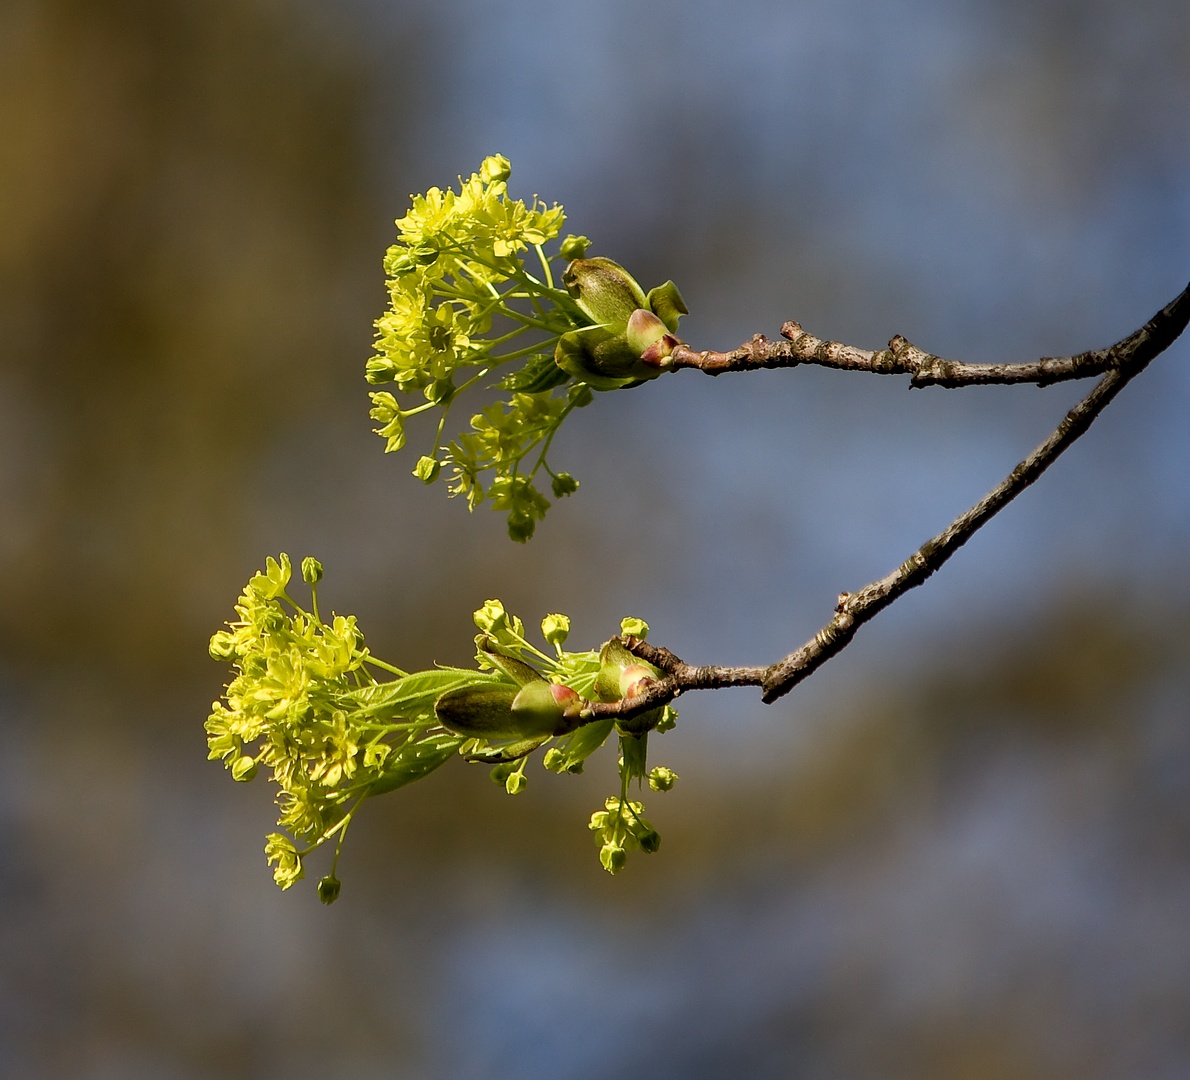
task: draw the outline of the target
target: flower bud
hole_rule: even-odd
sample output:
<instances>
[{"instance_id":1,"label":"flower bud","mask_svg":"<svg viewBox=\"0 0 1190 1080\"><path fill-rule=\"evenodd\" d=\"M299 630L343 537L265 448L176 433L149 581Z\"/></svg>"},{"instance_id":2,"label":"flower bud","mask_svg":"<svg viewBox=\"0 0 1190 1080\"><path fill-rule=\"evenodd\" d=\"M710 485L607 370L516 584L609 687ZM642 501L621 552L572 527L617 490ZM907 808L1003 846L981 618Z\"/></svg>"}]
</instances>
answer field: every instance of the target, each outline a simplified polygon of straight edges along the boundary
<instances>
[{"instance_id":1,"label":"flower bud","mask_svg":"<svg viewBox=\"0 0 1190 1080\"><path fill-rule=\"evenodd\" d=\"M319 881L317 888L318 898L324 905L330 905L338 898L341 888L341 882L332 874L328 874Z\"/></svg>"},{"instance_id":2,"label":"flower bud","mask_svg":"<svg viewBox=\"0 0 1190 1080\"><path fill-rule=\"evenodd\" d=\"M614 875L624 868L626 860L626 851L622 845L613 841L609 841L600 849L600 863L608 873Z\"/></svg>"},{"instance_id":3,"label":"flower bud","mask_svg":"<svg viewBox=\"0 0 1190 1080\"><path fill-rule=\"evenodd\" d=\"M480 166L480 177L486 183L500 182L507 181L511 174L511 166L509 160L502 155L497 154L486 157Z\"/></svg>"},{"instance_id":4,"label":"flower bud","mask_svg":"<svg viewBox=\"0 0 1190 1080\"><path fill-rule=\"evenodd\" d=\"M424 454L418 461L413 471L413 475L427 484L432 483L438 476L441 466L437 460Z\"/></svg>"},{"instance_id":5,"label":"flower bud","mask_svg":"<svg viewBox=\"0 0 1190 1080\"><path fill-rule=\"evenodd\" d=\"M649 624L642 619L632 617L626 617L621 620L621 634L625 636L633 636L644 640L647 636L649 629Z\"/></svg>"},{"instance_id":6,"label":"flower bud","mask_svg":"<svg viewBox=\"0 0 1190 1080\"><path fill-rule=\"evenodd\" d=\"M230 769L233 779L238 782L248 782L254 779L258 772L258 763L255 758L249 755L241 755L232 762Z\"/></svg>"},{"instance_id":7,"label":"flower bud","mask_svg":"<svg viewBox=\"0 0 1190 1080\"><path fill-rule=\"evenodd\" d=\"M555 498L561 498L571 494L577 490L579 485L577 480L570 474L564 472L553 475L551 484L552 492Z\"/></svg>"},{"instance_id":8,"label":"flower bud","mask_svg":"<svg viewBox=\"0 0 1190 1080\"><path fill-rule=\"evenodd\" d=\"M505 781L505 790L510 795L516 795L521 793L528 785L528 780L522 771L518 770L511 773Z\"/></svg>"},{"instance_id":9,"label":"flower bud","mask_svg":"<svg viewBox=\"0 0 1190 1080\"><path fill-rule=\"evenodd\" d=\"M497 599L486 600L482 607L474 612L473 617L476 626L486 633L494 633L507 626L508 619L506 611L501 601Z\"/></svg>"},{"instance_id":10,"label":"flower bud","mask_svg":"<svg viewBox=\"0 0 1190 1080\"><path fill-rule=\"evenodd\" d=\"M661 841L660 837L656 830L650 828L639 834L636 838L642 852L647 853L655 853L659 848Z\"/></svg>"},{"instance_id":11,"label":"flower bud","mask_svg":"<svg viewBox=\"0 0 1190 1080\"><path fill-rule=\"evenodd\" d=\"M313 557L308 556L303 559L301 566L301 570L303 579L307 584L313 585L319 582L323 576L323 568L320 562Z\"/></svg>"},{"instance_id":12,"label":"flower bud","mask_svg":"<svg viewBox=\"0 0 1190 1080\"><path fill-rule=\"evenodd\" d=\"M641 287L622 266L607 258L574 259L563 273L563 283L581 311L590 318L595 325L606 326L619 330L625 326L634 309L647 307L648 303Z\"/></svg>"},{"instance_id":13,"label":"flower bud","mask_svg":"<svg viewBox=\"0 0 1190 1080\"><path fill-rule=\"evenodd\" d=\"M664 766L656 766L648 773L648 785L653 791L662 792L671 790L678 777L674 771Z\"/></svg>"},{"instance_id":14,"label":"flower bud","mask_svg":"<svg viewBox=\"0 0 1190 1080\"><path fill-rule=\"evenodd\" d=\"M541 627L543 636L548 643L556 647L560 648L567 638L570 631L570 620L565 614L549 614L542 621Z\"/></svg>"},{"instance_id":15,"label":"flower bud","mask_svg":"<svg viewBox=\"0 0 1190 1080\"><path fill-rule=\"evenodd\" d=\"M560 247L560 257L570 260L581 259L590 245L590 240L586 236L570 234L562 240Z\"/></svg>"}]
</instances>

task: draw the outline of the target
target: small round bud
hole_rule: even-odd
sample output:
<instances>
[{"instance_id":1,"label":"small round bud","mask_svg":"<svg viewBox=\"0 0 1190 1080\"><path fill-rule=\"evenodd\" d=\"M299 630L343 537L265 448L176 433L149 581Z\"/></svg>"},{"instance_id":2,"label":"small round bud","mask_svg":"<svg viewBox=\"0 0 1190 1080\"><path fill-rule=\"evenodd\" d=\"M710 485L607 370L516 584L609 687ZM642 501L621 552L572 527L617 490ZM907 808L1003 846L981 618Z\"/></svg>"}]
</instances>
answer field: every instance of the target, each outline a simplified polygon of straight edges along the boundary
<instances>
[{"instance_id":1,"label":"small round bud","mask_svg":"<svg viewBox=\"0 0 1190 1080\"><path fill-rule=\"evenodd\" d=\"M577 490L579 485L577 480L571 475L563 472L553 476L551 485L553 494L556 498L561 498L571 494Z\"/></svg>"},{"instance_id":2,"label":"small round bud","mask_svg":"<svg viewBox=\"0 0 1190 1080\"><path fill-rule=\"evenodd\" d=\"M254 779L258 772L258 762L251 755L241 755L232 762L230 769L233 779L238 782L248 782Z\"/></svg>"},{"instance_id":3,"label":"small round bud","mask_svg":"<svg viewBox=\"0 0 1190 1080\"><path fill-rule=\"evenodd\" d=\"M507 613L501 601L497 599L486 600L483 607L474 612L473 617L475 623L478 628L486 633L494 633L507 626Z\"/></svg>"},{"instance_id":4,"label":"small round bud","mask_svg":"<svg viewBox=\"0 0 1190 1080\"><path fill-rule=\"evenodd\" d=\"M418 461L413 471L413 475L427 484L433 482L437 477L440 471L441 467L440 463L432 457L423 455Z\"/></svg>"},{"instance_id":5,"label":"small round bud","mask_svg":"<svg viewBox=\"0 0 1190 1080\"><path fill-rule=\"evenodd\" d=\"M507 520L507 530L510 538L515 542L524 543L531 539L535 530L536 522L532 515L522 510L515 509L509 512Z\"/></svg>"},{"instance_id":6,"label":"small round bud","mask_svg":"<svg viewBox=\"0 0 1190 1080\"><path fill-rule=\"evenodd\" d=\"M497 154L486 157L480 166L480 177L486 183L500 182L507 181L511 174L511 166L509 160L502 155Z\"/></svg>"},{"instance_id":7,"label":"small round bud","mask_svg":"<svg viewBox=\"0 0 1190 1080\"><path fill-rule=\"evenodd\" d=\"M560 254L562 258L569 260L579 259L584 256L590 244L590 240L585 236L571 234L564 238L560 247Z\"/></svg>"},{"instance_id":8,"label":"small round bud","mask_svg":"<svg viewBox=\"0 0 1190 1080\"><path fill-rule=\"evenodd\" d=\"M517 771L510 774L505 781L505 786L506 792L510 795L516 795L522 792L528 786L528 780L522 771Z\"/></svg>"},{"instance_id":9,"label":"small round bud","mask_svg":"<svg viewBox=\"0 0 1190 1080\"><path fill-rule=\"evenodd\" d=\"M236 642L234 635L226 631L219 631L214 634L210 640L209 647L209 654L213 660L231 660L237 655Z\"/></svg>"},{"instance_id":10,"label":"small round bud","mask_svg":"<svg viewBox=\"0 0 1190 1080\"><path fill-rule=\"evenodd\" d=\"M559 747L552 747L543 754L542 764L545 768L554 772L560 772L565 771L566 763L566 755Z\"/></svg>"},{"instance_id":11,"label":"small round bud","mask_svg":"<svg viewBox=\"0 0 1190 1080\"><path fill-rule=\"evenodd\" d=\"M319 582L323 576L323 568L320 562L312 556L306 556L301 563L301 571L303 580L308 584L313 585Z\"/></svg>"},{"instance_id":12,"label":"small round bud","mask_svg":"<svg viewBox=\"0 0 1190 1080\"><path fill-rule=\"evenodd\" d=\"M570 620L565 614L548 614L542 621L541 627L543 636L548 643L556 647L560 648L567 638L570 631Z\"/></svg>"},{"instance_id":13,"label":"small round bud","mask_svg":"<svg viewBox=\"0 0 1190 1080\"><path fill-rule=\"evenodd\" d=\"M341 881L331 873L319 880L317 887L318 898L324 905L331 905L338 897L341 890Z\"/></svg>"},{"instance_id":14,"label":"small round bud","mask_svg":"<svg viewBox=\"0 0 1190 1080\"><path fill-rule=\"evenodd\" d=\"M662 792L671 790L678 777L674 771L664 766L656 766L648 773L648 785L653 791Z\"/></svg>"},{"instance_id":15,"label":"small round bud","mask_svg":"<svg viewBox=\"0 0 1190 1080\"><path fill-rule=\"evenodd\" d=\"M655 853L659 848L661 841L660 835L654 829L649 829L637 836L637 841L642 852L647 853Z\"/></svg>"},{"instance_id":16,"label":"small round bud","mask_svg":"<svg viewBox=\"0 0 1190 1080\"><path fill-rule=\"evenodd\" d=\"M621 620L621 634L627 636L634 636L643 640L646 638L649 631L649 625L643 620L638 618L628 617Z\"/></svg>"}]
</instances>

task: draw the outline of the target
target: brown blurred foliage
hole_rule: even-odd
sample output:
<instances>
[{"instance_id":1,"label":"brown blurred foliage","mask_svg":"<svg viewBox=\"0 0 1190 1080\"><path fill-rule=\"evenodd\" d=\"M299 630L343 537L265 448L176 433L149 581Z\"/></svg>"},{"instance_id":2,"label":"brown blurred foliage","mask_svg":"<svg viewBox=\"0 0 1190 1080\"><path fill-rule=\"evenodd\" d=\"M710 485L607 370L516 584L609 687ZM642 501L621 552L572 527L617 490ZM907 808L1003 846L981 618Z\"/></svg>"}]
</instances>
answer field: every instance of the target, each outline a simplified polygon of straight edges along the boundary
<instances>
[{"instance_id":1,"label":"brown blurred foliage","mask_svg":"<svg viewBox=\"0 0 1190 1080\"><path fill-rule=\"evenodd\" d=\"M267 1L163 4L148 0L16 0L0 9L0 192L0 554L6 571L0 630L7 662L19 666L54 659L124 677L169 677L205 592L228 575L229 549L254 455L327 395L335 367L366 346L367 317L343 297L353 240L360 237L368 173L361 133L365 69Z\"/></svg>"}]
</instances>

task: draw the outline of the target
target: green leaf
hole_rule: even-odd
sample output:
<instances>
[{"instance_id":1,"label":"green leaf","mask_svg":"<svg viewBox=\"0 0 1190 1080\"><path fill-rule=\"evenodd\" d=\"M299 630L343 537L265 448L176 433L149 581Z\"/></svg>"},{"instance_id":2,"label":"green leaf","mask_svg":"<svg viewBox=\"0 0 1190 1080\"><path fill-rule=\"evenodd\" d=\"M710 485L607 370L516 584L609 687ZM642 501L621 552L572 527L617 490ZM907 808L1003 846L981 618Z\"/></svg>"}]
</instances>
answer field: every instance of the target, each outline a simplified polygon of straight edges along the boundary
<instances>
[{"instance_id":1,"label":"green leaf","mask_svg":"<svg viewBox=\"0 0 1190 1080\"><path fill-rule=\"evenodd\" d=\"M400 788L425 777L445 763L453 755L464 740L456 735L437 733L420 740L407 742L387 758L384 775L369 787L368 796L380 794Z\"/></svg>"},{"instance_id":2,"label":"green leaf","mask_svg":"<svg viewBox=\"0 0 1190 1080\"><path fill-rule=\"evenodd\" d=\"M549 767L557 772L580 773L586 758L602 746L610 735L615 721L608 719L587 724L579 728L571 735L560 741L557 748L558 754Z\"/></svg>"},{"instance_id":3,"label":"green leaf","mask_svg":"<svg viewBox=\"0 0 1190 1080\"><path fill-rule=\"evenodd\" d=\"M434 702L443 694L460 686L506 682L500 675L468 669L445 667L439 669L417 672L393 681L361 688L350 693L350 699L359 703L362 714L381 720L420 714L432 717Z\"/></svg>"}]
</instances>

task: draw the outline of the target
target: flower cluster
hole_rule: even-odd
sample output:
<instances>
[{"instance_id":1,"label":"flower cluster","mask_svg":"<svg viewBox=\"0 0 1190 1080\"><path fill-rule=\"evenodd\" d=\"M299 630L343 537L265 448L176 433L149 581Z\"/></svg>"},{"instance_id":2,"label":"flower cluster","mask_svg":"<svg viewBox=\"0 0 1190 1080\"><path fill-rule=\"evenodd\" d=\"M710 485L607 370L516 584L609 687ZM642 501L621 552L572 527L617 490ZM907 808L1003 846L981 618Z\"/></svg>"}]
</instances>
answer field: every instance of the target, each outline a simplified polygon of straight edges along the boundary
<instances>
[{"instance_id":1,"label":"flower cluster","mask_svg":"<svg viewBox=\"0 0 1190 1080\"><path fill-rule=\"evenodd\" d=\"M419 458L413 473L429 484L444 474L451 496L465 496L470 510L487 498L494 510L506 513L510 536L527 541L551 503L535 484L539 473L547 474L555 499L572 493L579 486L571 475L551 469L547 459L553 437L570 412L591 402L593 391L634 386L665 371L679 317L686 310L672 281L646 294L624 268L606 258L586 259L587 237L571 235L558 240L565 217L561 206L510 199L507 190L509 160L493 155L455 191L433 188L413 198L411 210L396 222L398 237L384 258L390 306L376 323L375 353L365 368L368 382L395 386L371 393L373 419L389 453L405 446L407 419L424 412L441 411L432 450ZM470 430L444 442L448 412L462 394L494 387L509 393L470 415ZM556 280L553 262L568 263Z\"/></svg>"},{"instance_id":2,"label":"flower cluster","mask_svg":"<svg viewBox=\"0 0 1190 1080\"><path fill-rule=\"evenodd\" d=\"M406 674L370 656L353 616L319 617L315 587L322 569L315 559L303 560L302 571L314 598L311 612L300 607L287 592L293 569L284 553L249 581L236 606L237 619L210 639L211 657L234 664L235 675L206 722L210 759L221 759L236 780L250 781L264 765L278 788L279 825L287 832L270 834L265 850L278 884L286 889L303 876L303 856L333 837L341 839L360 800L418 778L449 759L462 740L440 729L433 711L433 701L450 679L450 672L418 700ZM379 684L369 667L399 675L395 683ZM404 685L403 701L381 689ZM454 674L455 683L475 673Z\"/></svg>"},{"instance_id":3,"label":"flower cluster","mask_svg":"<svg viewBox=\"0 0 1190 1080\"><path fill-rule=\"evenodd\" d=\"M525 765L534 750L545 748L544 765L555 773L581 773L585 759L607 741L614 728L612 720L592 721L582 710L592 699L615 700L650 674L615 638L597 652L568 652L561 648L569 632L569 618L555 613L542 620L542 633L553 656L528 642L523 623L494 599L475 612L477 668L442 667L409 674L369 654L353 616L319 616L316 587L323 570L314 558L303 559L301 571L313 597L307 612L287 592L294 568L284 553L251 578L235 606L237 618L210 639L211 657L233 664L234 676L206 722L210 759L222 760L236 781L250 781L265 767L277 788L280 832L268 834L265 850L277 884L285 890L304 876L306 856L331 839L337 840L331 871L318 882L319 898L332 903L341 888L335 870L346 830L361 801L420 780L455 756L493 765L492 777L514 795L526 788ZM628 781L644 778L647 731L672 727L674 713L667 707L629 732L619 730L621 801L631 811L621 824L606 825L604 843L651 852L657 846L642 833L639 803L625 804ZM668 790L675 778L672 771L659 766L647 775L652 790ZM623 865L623 856L600 856L613 874ZM636 632L648 630L641 620L624 620Z\"/></svg>"},{"instance_id":4,"label":"flower cluster","mask_svg":"<svg viewBox=\"0 0 1190 1080\"><path fill-rule=\"evenodd\" d=\"M376 324L375 354L365 369L370 383L394 383L397 392L374 391L372 415L388 452L400 449L405 441L405 421L413 415L440 408L442 414L435 445L418 463L415 474L430 483L444 471L451 494L465 496L471 509L490 495L493 507L508 514L510 534L525 541L550 504L533 483L540 470L551 476L554 496L569 494L577 485L569 476L552 472L545 458L551 438L569 411L590 401L590 391L553 363L557 339L588 321L555 278L551 260L577 258L588 246L584 237L567 236L551 257L544 246L557 239L565 219L561 206L511 199L507 193L508 160L495 154L456 191L434 188L414 197L410 211L396 222L399 237L384 258L390 306ZM459 394L486 383L496 369L505 369L499 384L511 396L474 413L470 431L443 446L446 415ZM524 460L539 446L535 461Z\"/></svg>"}]
</instances>

